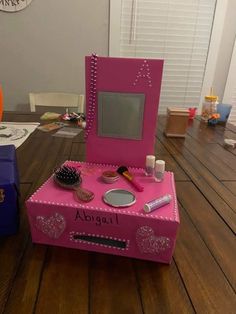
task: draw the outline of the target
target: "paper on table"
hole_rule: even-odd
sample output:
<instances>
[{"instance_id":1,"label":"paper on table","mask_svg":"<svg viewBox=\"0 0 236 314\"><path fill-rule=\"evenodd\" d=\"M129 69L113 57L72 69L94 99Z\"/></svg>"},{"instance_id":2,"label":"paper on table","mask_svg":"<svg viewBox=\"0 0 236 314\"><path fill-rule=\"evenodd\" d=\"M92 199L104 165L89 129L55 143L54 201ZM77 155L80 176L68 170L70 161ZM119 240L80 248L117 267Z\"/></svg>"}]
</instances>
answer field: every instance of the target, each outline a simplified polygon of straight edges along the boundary
<instances>
[{"instance_id":1,"label":"paper on table","mask_svg":"<svg viewBox=\"0 0 236 314\"><path fill-rule=\"evenodd\" d=\"M21 145L38 126L41 123L33 122L1 122L0 125L0 145L8 145L13 144L17 148Z\"/></svg>"},{"instance_id":2,"label":"paper on table","mask_svg":"<svg viewBox=\"0 0 236 314\"><path fill-rule=\"evenodd\" d=\"M65 123L59 122L53 122L51 123L39 126L38 129L39 130L46 132L50 132L51 131L56 130L65 126L66 126Z\"/></svg>"},{"instance_id":3,"label":"paper on table","mask_svg":"<svg viewBox=\"0 0 236 314\"><path fill-rule=\"evenodd\" d=\"M65 127L61 129L51 136L61 137L72 138L77 135L82 131L82 129L76 128Z\"/></svg>"}]
</instances>

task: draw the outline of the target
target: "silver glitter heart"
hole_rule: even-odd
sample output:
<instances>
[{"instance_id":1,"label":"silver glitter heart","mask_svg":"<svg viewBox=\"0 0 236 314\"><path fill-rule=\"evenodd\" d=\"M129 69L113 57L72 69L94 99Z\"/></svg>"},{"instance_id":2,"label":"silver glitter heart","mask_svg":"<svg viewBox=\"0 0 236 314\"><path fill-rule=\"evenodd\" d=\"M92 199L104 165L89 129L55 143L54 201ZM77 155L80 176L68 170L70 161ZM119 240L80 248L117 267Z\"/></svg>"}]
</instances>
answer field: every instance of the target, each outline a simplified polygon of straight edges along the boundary
<instances>
[{"instance_id":1,"label":"silver glitter heart","mask_svg":"<svg viewBox=\"0 0 236 314\"><path fill-rule=\"evenodd\" d=\"M37 229L38 229L50 238L58 239L64 231L66 226L66 222L64 217L60 214L56 213L55 214L49 217L39 216L36 217L35 225Z\"/></svg>"},{"instance_id":2,"label":"silver glitter heart","mask_svg":"<svg viewBox=\"0 0 236 314\"><path fill-rule=\"evenodd\" d=\"M137 230L136 235L136 241L140 252L145 253L149 253L156 254L164 251L170 248L170 242L171 242L170 238L162 236L156 236L153 229L151 227L147 226L142 226Z\"/></svg>"}]
</instances>

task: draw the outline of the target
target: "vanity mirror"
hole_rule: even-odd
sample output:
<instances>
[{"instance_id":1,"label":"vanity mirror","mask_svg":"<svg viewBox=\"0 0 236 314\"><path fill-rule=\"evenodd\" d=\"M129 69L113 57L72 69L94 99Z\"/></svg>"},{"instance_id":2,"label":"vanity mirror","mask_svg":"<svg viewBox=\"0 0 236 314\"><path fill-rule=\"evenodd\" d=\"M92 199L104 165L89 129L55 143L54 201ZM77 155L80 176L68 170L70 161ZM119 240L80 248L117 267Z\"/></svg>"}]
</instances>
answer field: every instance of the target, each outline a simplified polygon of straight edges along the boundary
<instances>
[{"instance_id":1,"label":"vanity mirror","mask_svg":"<svg viewBox=\"0 0 236 314\"><path fill-rule=\"evenodd\" d=\"M122 189L113 189L106 192L103 197L104 202L111 206L116 207L127 207L132 205L136 202L136 198L134 194L129 191Z\"/></svg>"},{"instance_id":2,"label":"vanity mirror","mask_svg":"<svg viewBox=\"0 0 236 314\"><path fill-rule=\"evenodd\" d=\"M145 95L141 93L125 93L103 92L98 92L98 135L100 136L118 138L134 139L138 140L142 139L144 105L145 99Z\"/></svg>"}]
</instances>

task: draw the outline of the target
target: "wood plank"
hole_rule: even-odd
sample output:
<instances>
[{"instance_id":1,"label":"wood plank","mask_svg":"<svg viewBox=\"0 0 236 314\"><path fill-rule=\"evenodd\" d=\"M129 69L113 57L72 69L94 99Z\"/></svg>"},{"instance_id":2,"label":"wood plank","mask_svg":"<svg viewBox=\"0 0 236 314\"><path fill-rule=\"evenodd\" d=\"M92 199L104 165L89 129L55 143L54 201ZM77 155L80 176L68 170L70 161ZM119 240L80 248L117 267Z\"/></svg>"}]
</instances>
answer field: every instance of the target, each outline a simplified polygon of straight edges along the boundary
<instances>
[{"instance_id":1,"label":"wood plank","mask_svg":"<svg viewBox=\"0 0 236 314\"><path fill-rule=\"evenodd\" d=\"M22 154L22 159L20 159L19 164L21 179L22 182L34 182L40 175L41 169L45 163L45 160L55 159L57 154L59 151L62 141L54 141L52 137L48 137L43 141L41 141L41 138L34 138L30 146L31 148L26 154Z\"/></svg>"},{"instance_id":2,"label":"wood plank","mask_svg":"<svg viewBox=\"0 0 236 314\"><path fill-rule=\"evenodd\" d=\"M148 263L144 261L135 260L134 263L137 275L139 288L141 296L143 307L144 313L152 314L161 313L180 313L185 314L195 313L195 312L184 286L181 276L178 271L178 270L174 261L172 261L171 265L164 265L156 263L150 262Z\"/></svg>"},{"instance_id":3,"label":"wood plank","mask_svg":"<svg viewBox=\"0 0 236 314\"><path fill-rule=\"evenodd\" d=\"M4 111L3 114L3 121L16 122L39 122L40 114L36 113L26 112L21 112L7 111L9 112Z\"/></svg>"},{"instance_id":4,"label":"wood plank","mask_svg":"<svg viewBox=\"0 0 236 314\"><path fill-rule=\"evenodd\" d=\"M187 130L187 133L193 138L201 142L202 144L206 143L208 144L213 143L217 143L222 140L222 135L221 133L224 129L219 125L214 126L210 126L206 123L199 120L201 119L194 119L194 120ZM218 132L215 131L218 130Z\"/></svg>"},{"instance_id":5,"label":"wood plank","mask_svg":"<svg viewBox=\"0 0 236 314\"><path fill-rule=\"evenodd\" d=\"M76 143L85 143L85 137L84 139L85 133L83 129L82 132L80 132L77 136L73 138L73 142Z\"/></svg>"},{"instance_id":6,"label":"wood plank","mask_svg":"<svg viewBox=\"0 0 236 314\"><path fill-rule=\"evenodd\" d=\"M216 143L220 136L216 133L214 128L209 128L207 124L202 122L197 119L193 119L195 120L189 120L186 134L188 134L193 138L196 140L200 141L202 144L207 143ZM159 116L158 119L158 128L162 130L163 131L165 130L166 122L166 117L164 116Z\"/></svg>"},{"instance_id":7,"label":"wood plank","mask_svg":"<svg viewBox=\"0 0 236 314\"><path fill-rule=\"evenodd\" d=\"M90 268L91 277L90 290L90 312L93 313L109 314L132 313L138 314L143 312L134 270L131 259L125 257L100 254L94 254L92 256L92 262Z\"/></svg>"},{"instance_id":8,"label":"wood plank","mask_svg":"<svg viewBox=\"0 0 236 314\"><path fill-rule=\"evenodd\" d=\"M228 204L233 212L236 213L236 197L218 180L217 179L214 174L211 173L205 165L207 163L202 163L189 151L191 150L182 149L182 154L191 165L193 165L195 170L198 171L201 176L202 179L207 183L210 188L214 190L217 194L216 198L218 196L219 196ZM177 140L174 144L175 148L179 147L179 140Z\"/></svg>"},{"instance_id":9,"label":"wood plank","mask_svg":"<svg viewBox=\"0 0 236 314\"><path fill-rule=\"evenodd\" d=\"M224 142L224 138L232 139L236 140L236 133L230 129L231 128L227 129L224 125L218 124L217 125L213 127L209 126L205 123L200 121L199 119L195 119L193 127L189 128L188 127L187 133L192 137L201 143L202 146L207 146L204 144L216 144L216 143L222 146L226 150L230 152L234 155L236 155L236 150L233 150L235 149L229 147L225 147Z\"/></svg>"},{"instance_id":10,"label":"wood plank","mask_svg":"<svg viewBox=\"0 0 236 314\"><path fill-rule=\"evenodd\" d=\"M217 262L220 266L232 287L236 292L236 274L235 270L236 252L236 238L232 231L225 224L209 203L192 183L181 182L177 182L177 194L180 202L185 209L196 228ZM214 232L214 236L212 236L214 230L218 232ZM224 240L227 239L227 242Z\"/></svg>"},{"instance_id":11,"label":"wood plank","mask_svg":"<svg viewBox=\"0 0 236 314\"><path fill-rule=\"evenodd\" d=\"M88 313L88 294L89 290L88 273L88 254L89 253L73 249L68 249L56 247L48 247L48 252L42 275L39 293L35 309L35 313L56 313L60 314L69 313Z\"/></svg>"},{"instance_id":12,"label":"wood plank","mask_svg":"<svg viewBox=\"0 0 236 314\"><path fill-rule=\"evenodd\" d=\"M18 234L17 241L13 243L18 243L19 247L19 250L22 250L22 254L18 256L21 258L21 263L18 271L12 272L15 277L14 282L11 282L11 293L9 296L6 306L6 312L12 313L15 308L21 308L23 313L29 313L33 312L41 279L41 274L44 262L46 251L46 246L41 246L39 245L33 246L29 237L28 238L29 232L28 220L25 213L26 210L24 206L24 230L20 232L25 238L24 242ZM22 196L22 202L40 186L42 185L49 176L57 165L62 163L68 157L57 154L57 150L55 149L55 145L51 145L50 147L46 146L48 150L43 150L45 154L50 153L47 159L47 163L45 163L46 156L38 154L37 157L38 161L37 166L33 180L34 183L30 186L28 193ZM63 139L60 139L56 145L59 149ZM19 254L14 246L10 245L15 254Z\"/></svg>"},{"instance_id":13,"label":"wood plank","mask_svg":"<svg viewBox=\"0 0 236 314\"><path fill-rule=\"evenodd\" d=\"M222 147L224 144L224 138L227 138L236 139L236 133L234 130L233 132L231 128L226 129L225 125L218 124L215 126L210 126L206 123L201 121L199 117L193 120L189 120L188 126L186 134L187 134L199 142L204 146L207 144L212 144L217 143L221 145ZM159 116L158 119L158 128L163 130L165 129L166 121L166 117L164 116ZM234 154L236 154L236 152L230 149L230 151Z\"/></svg>"},{"instance_id":14,"label":"wood plank","mask_svg":"<svg viewBox=\"0 0 236 314\"><path fill-rule=\"evenodd\" d=\"M217 157L218 158L220 158L223 163L228 165L229 168L233 170L235 174L236 168L235 155L233 155L231 150L221 146L222 145L216 144L210 144L209 146L208 144L207 152L205 153L210 153ZM229 178L228 180L230 180Z\"/></svg>"},{"instance_id":15,"label":"wood plank","mask_svg":"<svg viewBox=\"0 0 236 314\"><path fill-rule=\"evenodd\" d=\"M236 197L236 184L235 180L234 182L230 181L232 182L227 181L229 182L226 181L221 182L231 191L231 193L235 195Z\"/></svg>"},{"instance_id":16,"label":"wood plank","mask_svg":"<svg viewBox=\"0 0 236 314\"><path fill-rule=\"evenodd\" d=\"M204 242L201 235L198 232L184 209L180 205L181 224L174 256L174 259L180 272L186 288L190 297L195 310L198 313L235 313L236 303L235 292L232 288L215 259Z\"/></svg>"},{"instance_id":17,"label":"wood plank","mask_svg":"<svg viewBox=\"0 0 236 314\"><path fill-rule=\"evenodd\" d=\"M188 176L179 165L160 141L157 138L155 146L155 153L156 159L161 159L165 160L166 164L166 170L169 171L174 172L176 182L177 181L189 181L190 179Z\"/></svg>"},{"instance_id":18,"label":"wood plank","mask_svg":"<svg viewBox=\"0 0 236 314\"><path fill-rule=\"evenodd\" d=\"M172 139L164 137L160 131L159 138L172 155L178 162L194 183L199 189L202 193L212 204L217 211L232 229L236 233L236 212L234 197L232 193L207 170L190 152L183 148L182 148L178 139Z\"/></svg>"},{"instance_id":19,"label":"wood plank","mask_svg":"<svg viewBox=\"0 0 236 314\"><path fill-rule=\"evenodd\" d=\"M236 170L233 169L233 164L226 162L230 160L230 155L231 155L231 160L234 159L234 156L225 150L217 144L211 144L206 147L202 145L187 135L183 143L182 141L184 147L188 149L190 153L201 162L202 162L207 169L215 176L220 180L236 180ZM210 148L214 145L218 145L219 149L218 150L218 154L213 154ZM230 154L227 156L229 158L226 159L226 153Z\"/></svg>"},{"instance_id":20,"label":"wood plank","mask_svg":"<svg viewBox=\"0 0 236 314\"><path fill-rule=\"evenodd\" d=\"M35 304L37 297L45 257L47 248L43 245L33 245L30 238L29 239L25 252L18 270L15 277L10 294L7 301L4 313L17 313L21 314L34 312Z\"/></svg>"},{"instance_id":21,"label":"wood plank","mask_svg":"<svg viewBox=\"0 0 236 314\"><path fill-rule=\"evenodd\" d=\"M236 125L229 122L227 122L226 125L227 129L228 129L234 132L235 134L236 132Z\"/></svg>"},{"instance_id":22,"label":"wood plank","mask_svg":"<svg viewBox=\"0 0 236 314\"><path fill-rule=\"evenodd\" d=\"M1 237L0 254L0 313L2 313L9 295L13 283L20 263L25 249L28 238L29 233L27 232L28 228L28 221L26 215L25 208L23 203L25 198L28 194L31 186L30 184L21 184L20 187L21 194L20 211L20 225L18 234L6 237Z\"/></svg>"},{"instance_id":23,"label":"wood plank","mask_svg":"<svg viewBox=\"0 0 236 314\"><path fill-rule=\"evenodd\" d=\"M70 158L71 160L80 161L85 161L86 149L85 143L81 143L73 142L72 145L71 153Z\"/></svg>"}]
</instances>

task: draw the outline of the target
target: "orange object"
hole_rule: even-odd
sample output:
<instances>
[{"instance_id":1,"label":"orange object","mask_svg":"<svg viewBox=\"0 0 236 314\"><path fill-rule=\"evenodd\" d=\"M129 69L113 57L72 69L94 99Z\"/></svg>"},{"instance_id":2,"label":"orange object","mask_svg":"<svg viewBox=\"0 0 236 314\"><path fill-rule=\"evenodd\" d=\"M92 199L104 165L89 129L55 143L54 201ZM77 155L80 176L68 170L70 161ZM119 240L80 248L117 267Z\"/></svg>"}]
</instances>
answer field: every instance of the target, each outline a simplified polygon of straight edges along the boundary
<instances>
[{"instance_id":1,"label":"orange object","mask_svg":"<svg viewBox=\"0 0 236 314\"><path fill-rule=\"evenodd\" d=\"M1 86L0 87L0 121L2 121L3 109L3 94Z\"/></svg>"},{"instance_id":2,"label":"orange object","mask_svg":"<svg viewBox=\"0 0 236 314\"><path fill-rule=\"evenodd\" d=\"M219 113L215 113L211 115L210 119L219 119L220 118L220 114Z\"/></svg>"}]
</instances>

